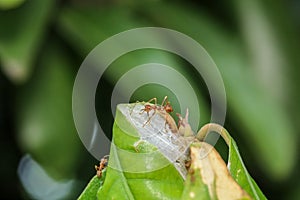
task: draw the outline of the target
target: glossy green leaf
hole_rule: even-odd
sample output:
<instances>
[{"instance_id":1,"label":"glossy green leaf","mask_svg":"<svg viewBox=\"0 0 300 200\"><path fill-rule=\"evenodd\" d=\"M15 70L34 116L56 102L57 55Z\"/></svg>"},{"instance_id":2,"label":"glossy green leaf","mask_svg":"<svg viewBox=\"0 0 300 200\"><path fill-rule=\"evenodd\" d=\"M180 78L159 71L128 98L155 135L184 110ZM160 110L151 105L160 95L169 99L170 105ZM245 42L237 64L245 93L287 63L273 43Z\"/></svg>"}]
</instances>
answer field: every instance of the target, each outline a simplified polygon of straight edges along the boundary
<instances>
[{"instance_id":1,"label":"glossy green leaf","mask_svg":"<svg viewBox=\"0 0 300 200\"><path fill-rule=\"evenodd\" d=\"M64 48L55 41L51 42L41 57L41 61L31 80L22 86L18 91L16 104L17 112L18 138L21 149L26 152L32 155L39 164L54 178L69 178L74 176L74 167L78 161L78 157L80 142L73 123L71 103L72 99L73 74L72 70L73 64L69 57L69 55L65 53Z\"/></svg>"},{"instance_id":2,"label":"glossy green leaf","mask_svg":"<svg viewBox=\"0 0 300 200\"><path fill-rule=\"evenodd\" d=\"M12 10L0 11L0 32L0 62L4 72L13 82L24 82L31 74L34 62L37 57L38 49L44 37L45 29L49 20L50 15L53 10L55 1L51 0L40 1L38 0L26 1L22 6Z\"/></svg>"},{"instance_id":3,"label":"glossy green leaf","mask_svg":"<svg viewBox=\"0 0 300 200\"><path fill-rule=\"evenodd\" d=\"M184 200L190 200L194 199L203 200L209 200L210 198L208 190L207 185L204 184L201 177L200 170L196 170L194 174L189 174L187 177L185 184L184 191L183 191L181 199Z\"/></svg>"},{"instance_id":4,"label":"glossy green leaf","mask_svg":"<svg viewBox=\"0 0 300 200\"><path fill-rule=\"evenodd\" d=\"M84 200L89 199L87 200L97 199L97 193L100 187L102 187L103 184L106 176L106 170L105 168L102 172L102 176L100 178L96 175L92 178L82 193L78 198L78 200Z\"/></svg>"},{"instance_id":5,"label":"glossy green leaf","mask_svg":"<svg viewBox=\"0 0 300 200\"><path fill-rule=\"evenodd\" d=\"M174 166L164 158L161 154L157 152L157 148L151 144L145 141L143 145L146 143L147 148L136 148L135 146L140 139L137 133L140 128L134 127L128 118L124 117L123 109L118 109L117 111L113 132L113 138L109 161L109 165L107 169L106 179L103 186L98 190L98 199L163 199L180 199L183 188L183 179ZM162 167L156 167L161 163L166 163L166 165L162 165ZM140 162L140 158L145 162ZM164 122L163 118L160 119ZM145 113L145 119L147 116ZM135 149L141 149L138 151ZM118 108L122 106L119 105Z\"/></svg>"},{"instance_id":6,"label":"glossy green leaf","mask_svg":"<svg viewBox=\"0 0 300 200\"><path fill-rule=\"evenodd\" d=\"M261 191L255 182L249 174L245 166L239 153L238 148L234 140L231 138L229 149L228 167L234 179L255 199L266 199L266 198Z\"/></svg>"},{"instance_id":7,"label":"glossy green leaf","mask_svg":"<svg viewBox=\"0 0 300 200\"><path fill-rule=\"evenodd\" d=\"M221 126L220 125L211 123L204 126L200 129L197 135L198 140L203 140L208 134L212 132L216 132L220 134L224 139L229 147L228 168L231 174L231 175L238 184L255 200L266 199L266 198L261 191L255 182L251 177L246 168L241 157L236 144L232 137L229 134L226 129Z\"/></svg>"}]
</instances>

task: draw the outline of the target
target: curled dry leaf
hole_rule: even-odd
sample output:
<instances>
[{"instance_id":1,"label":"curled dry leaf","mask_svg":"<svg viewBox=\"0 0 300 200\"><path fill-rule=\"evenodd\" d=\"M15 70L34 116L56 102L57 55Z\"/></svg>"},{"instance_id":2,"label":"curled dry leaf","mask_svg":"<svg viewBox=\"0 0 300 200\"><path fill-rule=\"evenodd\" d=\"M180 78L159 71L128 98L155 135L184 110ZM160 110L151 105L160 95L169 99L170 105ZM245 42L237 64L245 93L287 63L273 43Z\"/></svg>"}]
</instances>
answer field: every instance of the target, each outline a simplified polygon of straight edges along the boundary
<instances>
[{"instance_id":1,"label":"curled dry leaf","mask_svg":"<svg viewBox=\"0 0 300 200\"><path fill-rule=\"evenodd\" d=\"M197 142L192 145L190 149L191 155L191 166L188 175L185 191L187 191L182 194L187 196L190 199L198 199L201 197L197 196L197 192L190 189L193 185L201 183L203 191L204 191L206 187L207 193L203 193L198 195L204 196L204 194L208 195L209 197L203 199L218 199L223 200L246 199L252 199L238 184L232 177L229 172L227 168L225 163L217 151L210 145L206 143L202 142ZM201 190L202 189L198 187L197 190Z\"/></svg>"}]
</instances>

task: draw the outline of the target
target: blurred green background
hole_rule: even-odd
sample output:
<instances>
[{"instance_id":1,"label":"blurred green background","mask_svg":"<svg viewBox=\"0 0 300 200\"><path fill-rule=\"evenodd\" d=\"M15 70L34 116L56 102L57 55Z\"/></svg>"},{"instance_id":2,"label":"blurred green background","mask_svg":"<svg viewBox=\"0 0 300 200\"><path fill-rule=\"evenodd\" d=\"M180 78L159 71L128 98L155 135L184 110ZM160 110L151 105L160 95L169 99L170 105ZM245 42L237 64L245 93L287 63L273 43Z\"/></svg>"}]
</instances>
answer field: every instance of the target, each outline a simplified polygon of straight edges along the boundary
<instances>
[{"instance_id":1,"label":"blurred green background","mask_svg":"<svg viewBox=\"0 0 300 200\"><path fill-rule=\"evenodd\" d=\"M223 77L227 95L228 107L225 126L237 142L249 172L269 199L300 199L299 144L300 132L300 96L299 92L300 58L300 0L259 0L245 1L233 0L205 1L119 0L71 0L67 1L43 0L16 0L12 1L0 0L0 95L1 197L13 199L18 198L29 199L44 191L38 191L38 185L59 184L65 181L75 181L74 187L65 193L71 197L76 197L95 173L94 165L98 163L83 146L76 132L72 116L72 90L74 79L82 61L97 44L109 37L122 31L137 27L154 26L169 28L179 31L198 41L208 52L216 63ZM163 63L175 68L189 80L197 93L200 102L201 118L200 126L208 122L210 114L210 101L207 90L201 77L195 75L194 69L183 59L169 53L149 49L129 53L115 61L109 68L99 82L96 103L99 121L106 132L110 134L113 121L110 105L110 98L113 87L122 74L135 65L151 62ZM51 183L39 182L40 177L28 176L36 184L24 190L17 173L17 168L22 157L26 154L30 155L52 179ZM155 96L160 100L167 94L177 110L178 100L168 89L157 85L146 85L135 92L131 100L147 100ZM220 140L219 148L224 150L224 145ZM51 199L51 192L43 198ZM226 156L226 150L221 154Z\"/></svg>"}]
</instances>

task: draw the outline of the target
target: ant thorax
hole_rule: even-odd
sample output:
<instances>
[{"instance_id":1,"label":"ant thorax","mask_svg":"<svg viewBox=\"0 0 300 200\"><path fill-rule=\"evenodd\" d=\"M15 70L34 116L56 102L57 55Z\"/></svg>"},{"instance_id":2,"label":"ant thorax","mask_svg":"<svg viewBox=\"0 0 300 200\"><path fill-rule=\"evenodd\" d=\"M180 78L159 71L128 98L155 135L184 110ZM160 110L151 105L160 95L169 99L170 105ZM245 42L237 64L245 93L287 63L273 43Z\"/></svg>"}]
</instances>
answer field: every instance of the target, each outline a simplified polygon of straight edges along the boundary
<instances>
[{"instance_id":1,"label":"ant thorax","mask_svg":"<svg viewBox=\"0 0 300 200\"><path fill-rule=\"evenodd\" d=\"M167 109L169 110L166 110L166 108L160 105L154 105L156 104L149 105L151 104L147 103L144 109L142 109L140 113L146 112L148 116L148 118L146 122L145 120L144 126L146 126L151 123L152 119L154 116L155 115L161 115L165 120L165 128L169 128L171 132L175 134L178 133L178 129L176 123L173 118L169 113L173 111L172 107L168 108Z\"/></svg>"},{"instance_id":2,"label":"ant thorax","mask_svg":"<svg viewBox=\"0 0 300 200\"><path fill-rule=\"evenodd\" d=\"M170 114L160 105L142 102L139 103L125 104L119 104L118 109L131 124L134 128L134 132L137 132L138 136L142 142L144 141L156 146L159 151L172 163L174 163L174 165L181 174L184 179L187 173L184 160L186 160L188 149L193 140L194 139L186 138L179 134L176 123ZM125 132L129 133L133 129L128 130L127 131L128 127L122 127L122 124L116 124ZM151 118L149 121L149 116Z\"/></svg>"}]
</instances>

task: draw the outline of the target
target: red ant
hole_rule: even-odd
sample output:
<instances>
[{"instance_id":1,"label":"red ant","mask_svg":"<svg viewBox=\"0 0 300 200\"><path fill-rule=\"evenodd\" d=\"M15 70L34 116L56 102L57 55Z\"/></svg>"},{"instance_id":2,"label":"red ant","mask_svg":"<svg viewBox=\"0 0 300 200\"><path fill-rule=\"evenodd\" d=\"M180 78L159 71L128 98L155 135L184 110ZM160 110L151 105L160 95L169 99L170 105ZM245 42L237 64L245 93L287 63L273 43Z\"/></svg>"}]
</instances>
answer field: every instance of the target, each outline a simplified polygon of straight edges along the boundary
<instances>
[{"instance_id":1,"label":"red ant","mask_svg":"<svg viewBox=\"0 0 300 200\"><path fill-rule=\"evenodd\" d=\"M173 112L173 109L169 101L167 101L168 96L165 96L160 106L159 104L158 106L157 102L157 98L153 98L149 100L141 111L140 114L146 112L149 118L148 119L143 126L144 126L149 123L152 118L155 114L156 111L158 111L164 114ZM152 115L150 117L149 114L152 109L154 111ZM165 115L166 119L166 125L168 122L168 115ZM154 104L148 104L153 101L154 101Z\"/></svg>"},{"instance_id":2,"label":"red ant","mask_svg":"<svg viewBox=\"0 0 300 200\"><path fill-rule=\"evenodd\" d=\"M97 173L97 177L101 178L102 177L102 173L105 168L107 167L108 163L108 158L109 156L107 155L103 157L100 162L99 166L95 165L95 170L97 171L96 175Z\"/></svg>"}]
</instances>

